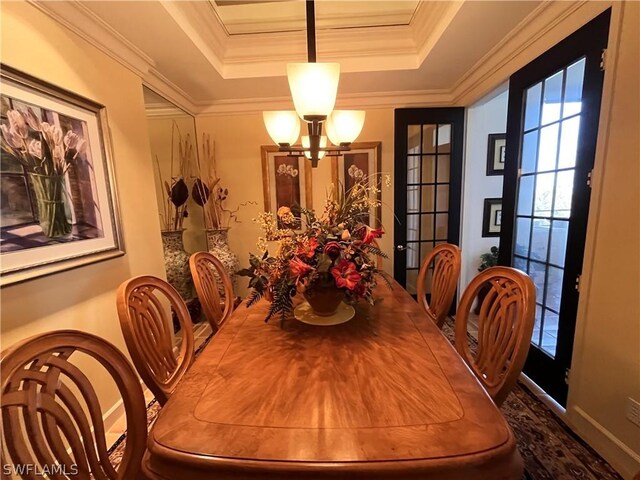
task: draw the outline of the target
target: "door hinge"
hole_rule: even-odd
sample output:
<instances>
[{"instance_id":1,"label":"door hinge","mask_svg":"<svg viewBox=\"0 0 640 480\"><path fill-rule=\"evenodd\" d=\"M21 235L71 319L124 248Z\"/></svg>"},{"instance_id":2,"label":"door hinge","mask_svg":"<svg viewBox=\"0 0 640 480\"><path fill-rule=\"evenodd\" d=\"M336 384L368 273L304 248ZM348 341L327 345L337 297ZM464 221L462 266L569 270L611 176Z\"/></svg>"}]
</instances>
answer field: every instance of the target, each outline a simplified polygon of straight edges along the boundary
<instances>
[{"instance_id":1,"label":"door hinge","mask_svg":"<svg viewBox=\"0 0 640 480\"><path fill-rule=\"evenodd\" d=\"M565 369L565 374L564 378L565 384L569 385L570 377L570 368L566 368L568 369Z\"/></svg>"},{"instance_id":2,"label":"door hinge","mask_svg":"<svg viewBox=\"0 0 640 480\"><path fill-rule=\"evenodd\" d=\"M593 169L592 169L588 172L587 177L587 186L592 187L592 181L593 173Z\"/></svg>"},{"instance_id":3,"label":"door hinge","mask_svg":"<svg viewBox=\"0 0 640 480\"><path fill-rule=\"evenodd\" d=\"M603 49L602 51L600 65L600 69L601 71L605 71L606 67L607 55L607 49Z\"/></svg>"},{"instance_id":4,"label":"door hinge","mask_svg":"<svg viewBox=\"0 0 640 480\"><path fill-rule=\"evenodd\" d=\"M580 274L576 276L575 285L575 289L578 293L580 292L581 276Z\"/></svg>"}]
</instances>

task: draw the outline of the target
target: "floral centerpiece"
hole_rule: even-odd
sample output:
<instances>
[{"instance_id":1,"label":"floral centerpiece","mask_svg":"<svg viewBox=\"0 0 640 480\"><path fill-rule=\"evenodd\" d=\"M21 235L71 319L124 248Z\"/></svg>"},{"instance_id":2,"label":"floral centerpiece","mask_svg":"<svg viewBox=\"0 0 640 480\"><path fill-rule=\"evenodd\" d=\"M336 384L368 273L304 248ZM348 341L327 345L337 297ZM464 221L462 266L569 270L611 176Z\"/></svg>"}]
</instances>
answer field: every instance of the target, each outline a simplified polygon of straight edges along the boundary
<instances>
[{"instance_id":1,"label":"floral centerpiece","mask_svg":"<svg viewBox=\"0 0 640 480\"><path fill-rule=\"evenodd\" d=\"M79 155L86 151L87 144L84 138L71 130L64 131L60 126L40 120L31 107L23 111L12 109L7 112L8 122L1 125L0 145L3 150L18 160L24 167L29 175L37 201L39 223L46 237L55 238L64 237L71 233L72 228L67 211L71 208L68 204L68 195L66 189L65 177L68 171L75 163Z\"/></svg>"},{"instance_id":2,"label":"floral centerpiece","mask_svg":"<svg viewBox=\"0 0 640 480\"><path fill-rule=\"evenodd\" d=\"M383 228L373 228L367 224L370 212L378 207L380 202L372 195L379 191L380 177L362 178L346 191L342 188L329 194L323 213L318 217L313 210L299 209L295 212L287 207L280 207L277 212L277 218L270 212L262 214L258 220L265 234L259 241L258 246L264 253L260 256L250 255L250 267L237 273L251 278L249 285L252 289L246 306L252 306L263 296L272 301L265 322L277 315L282 321L291 314L293 307L293 297L297 294L303 294L316 315L325 316L332 315L343 300L350 304L362 300L373 304L375 300L373 294L378 278L382 278L390 285L387 274L377 267L377 257L386 257L375 241L383 235ZM271 257L266 248L268 240L279 240L279 246L276 254ZM297 226L298 218L302 221L301 230L294 230L293 226Z\"/></svg>"}]
</instances>

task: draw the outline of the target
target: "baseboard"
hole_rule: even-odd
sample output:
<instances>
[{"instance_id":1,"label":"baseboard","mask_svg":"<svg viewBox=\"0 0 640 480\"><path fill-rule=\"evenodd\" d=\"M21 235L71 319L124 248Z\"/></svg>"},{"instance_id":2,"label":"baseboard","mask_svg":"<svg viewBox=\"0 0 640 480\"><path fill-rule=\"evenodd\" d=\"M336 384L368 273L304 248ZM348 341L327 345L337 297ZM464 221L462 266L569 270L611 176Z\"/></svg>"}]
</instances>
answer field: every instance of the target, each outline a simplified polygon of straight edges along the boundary
<instances>
[{"instance_id":1,"label":"baseboard","mask_svg":"<svg viewBox=\"0 0 640 480\"><path fill-rule=\"evenodd\" d=\"M569 415L571 424L577 433L583 438L604 458L626 479L631 480L635 474L640 471L640 455L637 454L603 426L579 407L571 407L569 411L573 413Z\"/></svg>"}]
</instances>

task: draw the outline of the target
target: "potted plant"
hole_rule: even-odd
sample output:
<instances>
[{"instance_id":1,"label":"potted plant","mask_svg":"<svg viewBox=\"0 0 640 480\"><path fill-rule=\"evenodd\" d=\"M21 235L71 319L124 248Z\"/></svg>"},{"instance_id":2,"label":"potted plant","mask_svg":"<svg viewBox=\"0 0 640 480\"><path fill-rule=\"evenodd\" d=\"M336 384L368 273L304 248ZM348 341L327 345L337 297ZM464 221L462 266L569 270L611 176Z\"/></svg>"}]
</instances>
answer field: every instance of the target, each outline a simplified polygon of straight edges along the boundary
<instances>
[{"instance_id":1,"label":"potted plant","mask_svg":"<svg viewBox=\"0 0 640 480\"><path fill-rule=\"evenodd\" d=\"M478 271L481 272L490 267L497 266L498 262L499 250L497 246L492 246L489 252L486 252L480 255L481 262L479 268L478 266ZM490 289L490 285L483 285L478 292L476 306L474 310L474 314L479 314L481 306L484 300Z\"/></svg>"},{"instance_id":2,"label":"potted plant","mask_svg":"<svg viewBox=\"0 0 640 480\"><path fill-rule=\"evenodd\" d=\"M316 316L331 316L343 300L348 303L364 300L372 304L375 300L373 294L378 278L383 278L390 285L387 274L376 267L376 257L385 255L377 246L375 239L383 235L383 228L371 228L364 220L373 207L377 207L379 202L372 193L378 191L378 183L365 178L346 191L341 185L336 192L329 193L323 213L319 217L313 210L281 207L275 216L270 212L261 215L259 220L265 235L259 240L258 247L264 252L261 256L251 255L249 268L242 270L238 273L251 278L249 286L253 288L246 306L254 305L263 295L272 301L265 322L275 316L283 320L293 312L293 296L302 294ZM267 240L279 240L278 252L272 257L266 249Z\"/></svg>"}]
</instances>

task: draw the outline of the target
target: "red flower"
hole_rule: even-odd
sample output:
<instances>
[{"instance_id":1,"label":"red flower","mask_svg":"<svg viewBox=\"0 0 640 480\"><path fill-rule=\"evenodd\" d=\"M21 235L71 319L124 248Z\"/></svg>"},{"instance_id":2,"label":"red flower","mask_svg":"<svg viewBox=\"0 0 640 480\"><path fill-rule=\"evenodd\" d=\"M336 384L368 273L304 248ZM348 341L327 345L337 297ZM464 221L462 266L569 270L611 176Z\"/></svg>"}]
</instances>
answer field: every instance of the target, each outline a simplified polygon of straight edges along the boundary
<instances>
[{"instance_id":1,"label":"red flower","mask_svg":"<svg viewBox=\"0 0 640 480\"><path fill-rule=\"evenodd\" d=\"M362 278L361 274L357 272L355 264L343 258L336 266L331 269L331 273L335 279L337 287L346 288L350 290L354 290Z\"/></svg>"},{"instance_id":2,"label":"red flower","mask_svg":"<svg viewBox=\"0 0 640 480\"><path fill-rule=\"evenodd\" d=\"M380 238L383 234L384 232L382 228L374 229L373 229L368 226L364 226L365 229L362 240L364 244L369 244L374 241L375 238Z\"/></svg>"},{"instance_id":3,"label":"red flower","mask_svg":"<svg viewBox=\"0 0 640 480\"><path fill-rule=\"evenodd\" d=\"M304 276L308 273L314 269L299 259L300 258L295 257L289 262L289 268L292 275L298 277Z\"/></svg>"},{"instance_id":4,"label":"red flower","mask_svg":"<svg viewBox=\"0 0 640 480\"><path fill-rule=\"evenodd\" d=\"M323 252L333 258L337 257L339 255L342 248L340 244L336 241L331 241L326 244Z\"/></svg>"},{"instance_id":5,"label":"red flower","mask_svg":"<svg viewBox=\"0 0 640 480\"><path fill-rule=\"evenodd\" d=\"M312 237L297 247L296 254L302 257L311 258L315 255L315 251L319 244L315 237Z\"/></svg>"}]
</instances>

